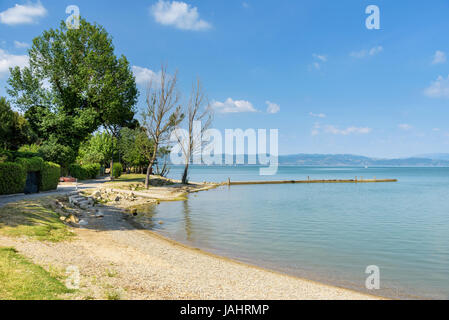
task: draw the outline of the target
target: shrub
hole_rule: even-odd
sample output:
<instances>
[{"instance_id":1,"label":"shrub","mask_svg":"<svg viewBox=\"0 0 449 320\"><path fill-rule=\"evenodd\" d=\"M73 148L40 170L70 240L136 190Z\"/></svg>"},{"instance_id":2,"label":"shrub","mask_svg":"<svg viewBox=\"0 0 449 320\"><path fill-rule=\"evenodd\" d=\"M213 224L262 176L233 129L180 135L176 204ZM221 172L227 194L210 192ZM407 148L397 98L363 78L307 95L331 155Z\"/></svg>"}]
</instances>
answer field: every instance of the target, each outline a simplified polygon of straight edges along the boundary
<instances>
[{"instance_id":1,"label":"shrub","mask_svg":"<svg viewBox=\"0 0 449 320\"><path fill-rule=\"evenodd\" d=\"M113 176L114 178L118 178L122 175L123 169L123 167L121 163L114 163L113 166Z\"/></svg>"},{"instance_id":2,"label":"shrub","mask_svg":"<svg viewBox=\"0 0 449 320\"><path fill-rule=\"evenodd\" d=\"M4 149L0 148L0 162L12 162L14 157L12 152Z\"/></svg>"},{"instance_id":3,"label":"shrub","mask_svg":"<svg viewBox=\"0 0 449 320\"><path fill-rule=\"evenodd\" d=\"M80 180L93 179L95 179L100 173L101 166L98 164L90 164L82 166L78 164L73 164L69 166L69 172L71 176Z\"/></svg>"},{"instance_id":4,"label":"shrub","mask_svg":"<svg viewBox=\"0 0 449 320\"><path fill-rule=\"evenodd\" d=\"M87 172L88 177L89 179L93 179L98 178L96 177L100 175L101 165L99 164L87 164L89 165L84 165L83 167Z\"/></svg>"},{"instance_id":5,"label":"shrub","mask_svg":"<svg viewBox=\"0 0 449 320\"><path fill-rule=\"evenodd\" d=\"M61 171L61 169L59 165L51 162L45 162L43 165L41 173L40 191L44 191L53 190L57 189Z\"/></svg>"},{"instance_id":6,"label":"shrub","mask_svg":"<svg viewBox=\"0 0 449 320\"><path fill-rule=\"evenodd\" d=\"M87 172L81 165L77 164L73 164L69 166L69 173L72 177L77 179L80 180L86 180L88 175Z\"/></svg>"},{"instance_id":7,"label":"shrub","mask_svg":"<svg viewBox=\"0 0 449 320\"><path fill-rule=\"evenodd\" d=\"M24 145L19 148L18 152L25 153L33 153L38 154L39 152L40 146L39 146L36 144L32 144L30 145Z\"/></svg>"},{"instance_id":8,"label":"shrub","mask_svg":"<svg viewBox=\"0 0 449 320\"><path fill-rule=\"evenodd\" d=\"M0 194L9 194L20 193L24 192L26 181L27 176L27 172L25 168L21 164L17 163L7 162L3 162L5 163L0 163Z\"/></svg>"},{"instance_id":9,"label":"shrub","mask_svg":"<svg viewBox=\"0 0 449 320\"><path fill-rule=\"evenodd\" d=\"M27 172L34 172L41 171L44 165L44 162L42 158L38 157L33 157L31 158L17 158L15 162L19 163L20 164L24 167Z\"/></svg>"}]
</instances>

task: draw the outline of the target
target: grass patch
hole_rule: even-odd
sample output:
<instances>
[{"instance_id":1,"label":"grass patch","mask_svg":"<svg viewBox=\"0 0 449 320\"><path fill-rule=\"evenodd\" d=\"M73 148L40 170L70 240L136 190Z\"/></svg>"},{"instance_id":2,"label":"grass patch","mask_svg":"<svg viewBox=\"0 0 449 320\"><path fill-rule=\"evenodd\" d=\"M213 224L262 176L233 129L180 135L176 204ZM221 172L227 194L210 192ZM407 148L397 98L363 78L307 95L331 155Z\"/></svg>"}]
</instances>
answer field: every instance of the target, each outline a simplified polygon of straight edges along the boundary
<instances>
[{"instance_id":1,"label":"grass patch","mask_svg":"<svg viewBox=\"0 0 449 320\"><path fill-rule=\"evenodd\" d=\"M114 178L114 180L107 183L127 182L144 182L146 177L146 175L144 174L123 174L118 178Z\"/></svg>"},{"instance_id":2,"label":"grass patch","mask_svg":"<svg viewBox=\"0 0 449 320\"><path fill-rule=\"evenodd\" d=\"M137 187L137 188L141 188L145 189L143 183L145 182L146 176L145 174L123 174L118 178L114 178L114 180L106 183L107 184L121 183L126 182L130 183L135 182ZM151 175L150 180L150 185L152 186L156 186L173 185L174 183L169 180L169 179L158 176Z\"/></svg>"},{"instance_id":3,"label":"grass patch","mask_svg":"<svg viewBox=\"0 0 449 320\"><path fill-rule=\"evenodd\" d=\"M56 275L51 274L41 267L34 264L20 254L13 248L0 248L0 300L54 300L61 299L62 295L75 291L67 289Z\"/></svg>"},{"instance_id":4,"label":"grass patch","mask_svg":"<svg viewBox=\"0 0 449 320\"><path fill-rule=\"evenodd\" d=\"M117 277L118 273L116 271L109 269L107 269L106 272L107 276L113 278L113 277Z\"/></svg>"},{"instance_id":5,"label":"grass patch","mask_svg":"<svg viewBox=\"0 0 449 320\"><path fill-rule=\"evenodd\" d=\"M109 300L121 300L121 294L117 291L114 290L110 290L106 292L106 299Z\"/></svg>"},{"instance_id":6,"label":"grass patch","mask_svg":"<svg viewBox=\"0 0 449 320\"><path fill-rule=\"evenodd\" d=\"M74 235L65 224L60 220L59 215L50 208L50 198L36 199L38 200L23 201L0 208L0 234L7 236L18 237L24 236L41 241L47 241L56 242L68 240Z\"/></svg>"}]
</instances>

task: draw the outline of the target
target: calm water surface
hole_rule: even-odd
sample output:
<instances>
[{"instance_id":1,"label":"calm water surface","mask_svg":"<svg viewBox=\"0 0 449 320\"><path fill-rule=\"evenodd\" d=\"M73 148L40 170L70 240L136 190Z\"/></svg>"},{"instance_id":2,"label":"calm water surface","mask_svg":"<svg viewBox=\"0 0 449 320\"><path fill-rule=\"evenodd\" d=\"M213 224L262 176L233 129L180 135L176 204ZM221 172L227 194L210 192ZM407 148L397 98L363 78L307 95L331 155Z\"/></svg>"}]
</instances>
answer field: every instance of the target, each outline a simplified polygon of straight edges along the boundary
<instances>
[{"instance_id":1,"label":"calm water surface","mask_svg":"<svg viewBox=\"0 0 449 320\"><path fill-rule=\"evenodd\" d=\"M337 179L352 178L356 176L399 179L399 183L359 184L298 184L241 186L223 187L214 190L191 195L187 201L161 203L158 207L145 209L142 220L149 227L164 235L184 243L246 262L308 278L364 291L366 277L365 268L370 265L379 266L381 274L381 290L370 293L401 298L438 298L449 299L449 168L325 168L281 167L277 175L270 177L259 176L257 167L193 167L190 177L192 181L226 181L229 176L233 181L244 180L268 180L320 178ZM170 176L180 179L182 168L173 168Z\"/></svg>"}]
</instances>

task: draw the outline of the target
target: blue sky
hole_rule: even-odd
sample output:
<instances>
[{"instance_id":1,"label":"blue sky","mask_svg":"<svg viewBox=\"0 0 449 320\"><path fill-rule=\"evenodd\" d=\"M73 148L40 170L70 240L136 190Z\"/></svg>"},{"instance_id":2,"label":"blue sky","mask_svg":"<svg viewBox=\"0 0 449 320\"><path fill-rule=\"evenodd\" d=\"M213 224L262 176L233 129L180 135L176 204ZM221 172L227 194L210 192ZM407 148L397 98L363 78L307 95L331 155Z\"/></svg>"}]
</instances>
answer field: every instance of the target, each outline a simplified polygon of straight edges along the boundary
<instances>
[{"instance_id":1,"label":"blue sky","mask_svg":"<svg viewBox=\"0 0 449 320\"><path fill-rule=\"evenodd\" d=\"M103 25L113 37L117 53L126 55L133 66L142 93L139 107L143 107L144 85L150 74L159 72L161 63L167 64L171 72L179 70L181 88L187 95L191 84L197 76L201 78L210 100L217 109L214 125L217 129L234 128L279 128L279 154L308 153L349 153L380 157L402 157L426 153L449 152L449 37L449 2L445 0L421 1L363 1L359 0L325 1L206 0L177 2L152 0L114 1L100 0L90 1L32 0L0 0L0 95L4 95L9 66L26 64L27 45L44 30L56 27L69 16L64 12L68 5L78 5L83 18ZM377 5L380 9L380 30L368 30L365 25L367 5Z\"/></svg>"}]
</instances>

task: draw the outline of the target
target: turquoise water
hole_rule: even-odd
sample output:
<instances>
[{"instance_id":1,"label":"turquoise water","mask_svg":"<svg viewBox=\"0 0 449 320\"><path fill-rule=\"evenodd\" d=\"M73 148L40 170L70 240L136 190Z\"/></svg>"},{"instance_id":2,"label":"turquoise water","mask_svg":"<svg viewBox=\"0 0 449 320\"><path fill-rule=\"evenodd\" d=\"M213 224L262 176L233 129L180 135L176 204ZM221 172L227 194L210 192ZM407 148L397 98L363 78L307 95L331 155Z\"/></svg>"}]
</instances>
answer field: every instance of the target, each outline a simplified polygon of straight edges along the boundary
<instances>
[{"instance_id":1,"label":"turquoise water","mask_svg":"<svg viewBox=\"0 0 449 320\"><path fill-rule=\"evenodd\" d=\"M149 209L144 218L148 225L164 235L184 243L249 263L332 284L364 291L366 277L365 270L368 265L377 265L380 269L380 289L369 293L398 298L436 298L449 299L449 168L325 168L281 167L277 176L259 177L257 167L193 167L190 177L192 181L225 181L229 177L233 180L268 180L320 178L337 179L352 178L356 176L399 179L398 183L360 184L297 184L240 186L224 187L191 195L187 201L162 203L154 209ZM173 168L170 176L180 179L181 168Z\"/></svg>"}]
</instances>

